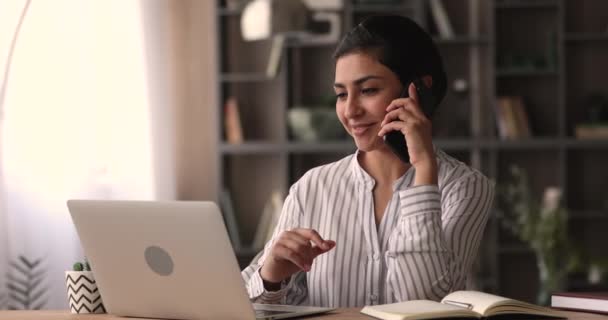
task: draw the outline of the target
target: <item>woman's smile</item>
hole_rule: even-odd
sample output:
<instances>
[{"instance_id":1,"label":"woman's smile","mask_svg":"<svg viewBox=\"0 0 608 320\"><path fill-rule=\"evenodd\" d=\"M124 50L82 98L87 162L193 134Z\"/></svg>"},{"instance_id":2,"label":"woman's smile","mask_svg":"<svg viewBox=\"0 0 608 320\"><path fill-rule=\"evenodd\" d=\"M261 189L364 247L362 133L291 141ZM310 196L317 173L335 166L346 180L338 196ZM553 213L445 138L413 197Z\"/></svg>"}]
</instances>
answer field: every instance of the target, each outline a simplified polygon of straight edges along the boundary
<instances>
[{"instance_id":1,"label":"woman's smile","mask_svg":"<svg viewBox=\"0 0 608 320\"><path fill-rule=\"evenodd\" d=\"M369 129L374 127L375 123L371 122L373 123L358 123L352 124L350 125L352 134L356 136L362 136L368 133Z\"/></svg>"}]
</instances>

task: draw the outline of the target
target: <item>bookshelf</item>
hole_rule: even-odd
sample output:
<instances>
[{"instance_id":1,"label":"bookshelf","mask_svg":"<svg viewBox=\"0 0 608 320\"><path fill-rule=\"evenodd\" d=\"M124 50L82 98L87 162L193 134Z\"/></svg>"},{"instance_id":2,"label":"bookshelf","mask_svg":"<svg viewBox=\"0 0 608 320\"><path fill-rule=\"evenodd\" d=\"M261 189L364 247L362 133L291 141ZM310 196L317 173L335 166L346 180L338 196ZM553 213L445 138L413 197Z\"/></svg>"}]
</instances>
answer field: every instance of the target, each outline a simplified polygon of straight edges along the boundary
<instances>
[{"instance_id":1,"label":"bookshelf","mask_svg":"<svg viewBox=\"0 0 608 320\"><path fill-rule=\"evenodd\" d=\"M454 38L445 39L436 34L425 0L364 1L344 0L344 8L340 11L345 31L370 14L397 13L411 17L432 32L444 58L449 85L456 79L465 79L469 85L465 93L450 89L433 120L435 144L450 154L483 172L499 184L506 178L505 172L510 165L516 164L528 171L532 179L532 190L540 197L544 188L550 185L563 189L565 205L569 208L569 232L598 255L606 238L600 230L608 226L608 189L608 171L603 168L608 161L608 140L579 140L574 137L574 127L585 119L586 113L581 103L591 90L608 94L605 84L608 80L608 22L602 14L608 11L608 3L600 0L455 0L443 1L455 32ZM232 196L242 238L245 244L252 239L262 208L273 190L280 190L285 194L291 184L312 167L339 159L355 150L352 141L301 142L294 139L288 127L287 113L293 105L316 105L322 95L332 94L333 64L331 57L335 45L288 41L277 78L266 78L264 71L271 41L245 42L240 38L239 23L241 9L228 9L222 0L217 3L219 95L222 105L217 106L217 121L223 122L223 102L230 96L236 96L239 102L245 140L242 144L229 144L222 138L217 142L219 179L216 183L218 190L227 188ZM474 283L479 289L533 302L539 281L534 256L530 248L518 241L500 226L499 218L491 216L476 266ZM533 134L529 139L502 140L497 133L495 114L495 97L504 95L523 95ZM578 276L568 283L569 289L599 288ZM246 247L236 250L243 267L256 252ZM521 65L505 63L519 59L521 55L535 56L534 63ZM598 287L608 290L608 274Z\"/></svg>"}]
</instances>

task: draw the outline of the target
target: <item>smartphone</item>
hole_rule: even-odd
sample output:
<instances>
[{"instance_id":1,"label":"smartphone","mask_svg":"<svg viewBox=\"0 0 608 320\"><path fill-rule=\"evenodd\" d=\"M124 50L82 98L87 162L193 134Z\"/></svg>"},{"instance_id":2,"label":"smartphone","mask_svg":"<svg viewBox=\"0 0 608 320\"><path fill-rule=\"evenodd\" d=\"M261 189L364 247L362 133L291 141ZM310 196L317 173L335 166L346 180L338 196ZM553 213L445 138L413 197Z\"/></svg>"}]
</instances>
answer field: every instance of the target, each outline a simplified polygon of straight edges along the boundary
<instances>
[{"instance_id":1,"label":"smartphone","mask_svg":"<svg viewBox=\"0 0 608 320\"><path fill-rule=\"evenodd\" d=\"M410 160L405 137L401 131L392 131L384 135L383 140L396 155L405 163L409 163ZM426 87L426 85L419 79L415 79L413 82L416 88L420 106L426 117L430 119L434 105L433 97L431 93L431 89ZM408 91L409 83L404 89L400 97L401 98L409 97Z\"/></svg>"}]
</instances>

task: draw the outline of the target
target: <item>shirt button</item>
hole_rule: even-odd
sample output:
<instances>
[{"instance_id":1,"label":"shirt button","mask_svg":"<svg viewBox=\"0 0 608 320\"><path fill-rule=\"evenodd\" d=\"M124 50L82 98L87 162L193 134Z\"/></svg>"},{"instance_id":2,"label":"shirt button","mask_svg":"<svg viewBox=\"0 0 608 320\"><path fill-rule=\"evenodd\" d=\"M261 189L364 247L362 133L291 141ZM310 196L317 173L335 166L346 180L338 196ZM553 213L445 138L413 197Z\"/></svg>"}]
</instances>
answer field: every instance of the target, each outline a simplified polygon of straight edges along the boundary
<instances>
[{"instance_id":1,"label":"shirt button","mask_svg":"<svg viewBox=\"0 0 608 320\"><path fill-rule=\"evenodd\" d=\"M380 258L380 254L378 253L374 253L373 255L373 259L375 260L379 260Z\"/></svg>"},{"instance_id":2,"label":"shirt button","mask_svg":"<svg viewBox=\"0 0 608 320\"><path fill-rule=\"evenodd\" d=\"M371 294L370 297L370 298L372 301L376 301L378 298L379 297L375 294Z\"/></svg>"}]
</instances>

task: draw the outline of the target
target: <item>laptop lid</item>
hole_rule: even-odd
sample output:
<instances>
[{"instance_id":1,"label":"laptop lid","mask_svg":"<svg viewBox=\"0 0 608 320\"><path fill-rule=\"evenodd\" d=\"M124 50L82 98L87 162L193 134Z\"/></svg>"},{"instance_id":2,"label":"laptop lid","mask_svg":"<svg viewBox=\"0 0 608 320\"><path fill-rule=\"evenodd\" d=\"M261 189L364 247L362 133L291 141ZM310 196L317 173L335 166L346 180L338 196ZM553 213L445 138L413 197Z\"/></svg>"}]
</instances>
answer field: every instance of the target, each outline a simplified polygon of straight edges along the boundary
<instances>
[{"instance_id":1,"label":"laptop lid","mask_svg":"<svg viewBox=\"0 0 608 320\"><path fill-rule=\"evenodd\" d=\"M68 207L95 277L105 306L109 313L124 316L181 319L255 319L254 312L246 292L237 262L218 208L213 202L184 202L69 200Z\"/></svg>"}]
</instances>

